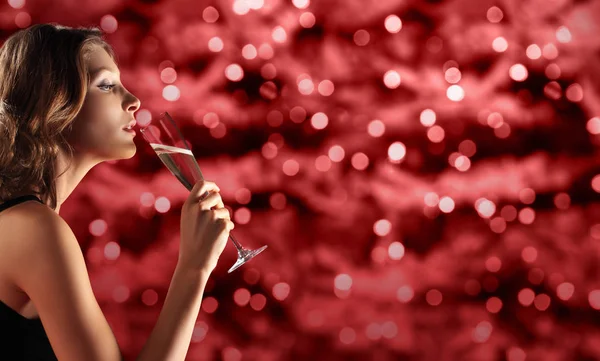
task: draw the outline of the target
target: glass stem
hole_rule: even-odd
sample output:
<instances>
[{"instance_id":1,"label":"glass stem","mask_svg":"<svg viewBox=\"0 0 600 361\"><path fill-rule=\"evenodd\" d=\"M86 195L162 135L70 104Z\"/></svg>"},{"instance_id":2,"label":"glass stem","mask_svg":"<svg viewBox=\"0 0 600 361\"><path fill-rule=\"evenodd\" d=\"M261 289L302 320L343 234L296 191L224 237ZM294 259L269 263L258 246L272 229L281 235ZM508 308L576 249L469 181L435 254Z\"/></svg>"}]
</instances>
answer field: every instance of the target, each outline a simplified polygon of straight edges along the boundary
<instances>
[{"instance_id":1,"label":"glass stem","mask_svg":"<svg viewBox=\"0 0 600 361\"><path fill-rule=\"evenodd\" d=\"M237 249L238 253L243 253L244 248L242 246L239 242L238 243L230 232L229 237Z\"/></svg>"}]
</instances>

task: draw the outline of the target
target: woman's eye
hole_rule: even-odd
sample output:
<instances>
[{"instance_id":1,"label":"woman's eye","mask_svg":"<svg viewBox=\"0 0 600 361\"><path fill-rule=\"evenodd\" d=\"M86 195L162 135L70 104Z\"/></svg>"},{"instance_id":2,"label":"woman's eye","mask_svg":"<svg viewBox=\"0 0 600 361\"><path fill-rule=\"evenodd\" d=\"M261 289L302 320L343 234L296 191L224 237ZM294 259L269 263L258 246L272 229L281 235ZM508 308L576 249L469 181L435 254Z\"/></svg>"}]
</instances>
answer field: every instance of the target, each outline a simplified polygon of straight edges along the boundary
<instances>
[{"instance_id":1,"label":"woman's eye","mask_svg":"<svg viewBox=\"0 0 600 361\"><path fill-rule=\"evenodd\" d=\"M106 91L110 91L111 89L115 87L115 85L113 84L103 84L98 86L99 88Z\"/></svg>"}]
</instances>

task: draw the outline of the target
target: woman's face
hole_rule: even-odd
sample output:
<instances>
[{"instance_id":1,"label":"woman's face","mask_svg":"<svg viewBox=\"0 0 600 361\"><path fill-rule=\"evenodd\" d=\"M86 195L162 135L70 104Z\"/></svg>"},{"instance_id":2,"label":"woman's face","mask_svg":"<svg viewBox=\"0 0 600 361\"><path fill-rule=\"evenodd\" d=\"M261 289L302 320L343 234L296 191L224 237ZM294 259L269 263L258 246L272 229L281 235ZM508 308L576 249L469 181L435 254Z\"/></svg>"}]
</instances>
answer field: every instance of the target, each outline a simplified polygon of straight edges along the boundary
<instances>
[{"instance_id":1,"label":"woman's face","mask_svg":"<svg viewBox=\"0 0 600 361\"><path fill-rule=\"evenodd\" d=\"M123 129L134 119L134 112L140 108L140 100L129 92L120 81L120 73L115 63L106 51L101 46L95 46L86 62L90 75L90 79L84 103L73 124L72 130L69 134L67 140L74 148L75 156L83 156L97 162L109 160L128 159L135 155L136 147L133 139L135 135Z\"/></svg>"}]
</instances>

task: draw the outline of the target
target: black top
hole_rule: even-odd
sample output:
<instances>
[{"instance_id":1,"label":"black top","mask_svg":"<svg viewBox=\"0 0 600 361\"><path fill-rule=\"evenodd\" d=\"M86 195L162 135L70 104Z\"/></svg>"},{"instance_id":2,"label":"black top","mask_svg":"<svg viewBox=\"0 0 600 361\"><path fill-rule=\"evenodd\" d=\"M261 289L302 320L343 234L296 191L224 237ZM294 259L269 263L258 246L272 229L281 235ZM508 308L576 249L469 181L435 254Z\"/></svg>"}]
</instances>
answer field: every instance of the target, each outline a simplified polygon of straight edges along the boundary
<instances>
[{"instance_id":1,"label":"black top","mask_svg":"<svg viewBox=\"0 0 600 361\"><path fill-rule=\"evenodd\" d=\"M0 360L21 361L58 361L52 349L40 319L39 318L31 319L24 317L1 301L0 302ZM10 207L24 202L30 200L36 200L43 203L40 199L33 195L27 195L15 198L0 204L0 212Z\"/></svg>"}]
</instances>

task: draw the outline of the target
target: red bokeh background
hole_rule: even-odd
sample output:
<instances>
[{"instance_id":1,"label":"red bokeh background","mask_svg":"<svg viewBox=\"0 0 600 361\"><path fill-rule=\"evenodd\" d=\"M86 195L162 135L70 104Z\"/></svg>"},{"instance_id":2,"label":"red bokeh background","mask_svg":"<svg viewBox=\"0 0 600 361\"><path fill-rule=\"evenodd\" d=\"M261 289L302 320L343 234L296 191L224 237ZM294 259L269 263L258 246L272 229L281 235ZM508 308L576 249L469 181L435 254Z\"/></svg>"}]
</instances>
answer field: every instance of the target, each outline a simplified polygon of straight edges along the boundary
<instances>
[{"instance_id":1,"label":"red bokeh background","mask_svg":"<svg viewBox=\"0 0 600 361\"><path fill-rule=\"evenodd\" d=\"M226 274L237 254L229 244L208 285L187 360L377 360L600 360L600 1L551 0L447 1L379 0L235 0L207 1L177 0L7 0L0 7L2 38L34 23L55 22L69 26L100 26L116 51L124 85L143 101L136 117L141 125L167 110L181 126L207 179L216 182L236 224L235 237L250 249L267 243L269 249L234 273ZM127 359L133 360L150 333L159 314L177 258L180 208L188 194L138 134L135 158L95 166L60 210L78 237L87 262L94 291Z\"/></svg>"}]
</instances>

